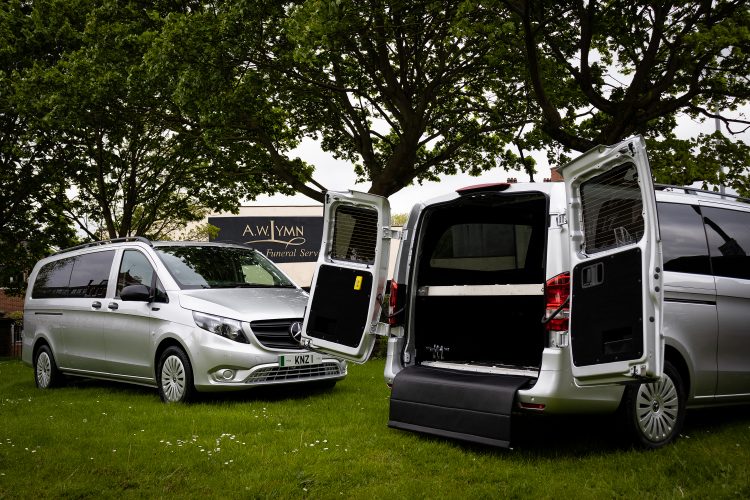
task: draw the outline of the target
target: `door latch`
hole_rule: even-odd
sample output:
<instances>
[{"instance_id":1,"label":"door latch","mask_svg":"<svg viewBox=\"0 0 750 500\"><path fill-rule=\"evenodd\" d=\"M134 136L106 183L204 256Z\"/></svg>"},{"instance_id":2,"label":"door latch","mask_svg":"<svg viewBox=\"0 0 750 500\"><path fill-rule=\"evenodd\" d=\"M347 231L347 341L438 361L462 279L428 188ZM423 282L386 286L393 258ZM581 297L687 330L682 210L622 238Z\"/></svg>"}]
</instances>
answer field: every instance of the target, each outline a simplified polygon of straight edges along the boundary
<instances>
[{"instance_id":1,"label":"door latch","mask_svg":"<svg viewBox=\"0 0 750 500\"><path fill-rule=\"evenodd\" d=\"M631 375L635 378L645 378L646 376L646 369L647 369L646 365L638 365L640 366L635 366L631 367Z\"/></svg>"}]
</instances>

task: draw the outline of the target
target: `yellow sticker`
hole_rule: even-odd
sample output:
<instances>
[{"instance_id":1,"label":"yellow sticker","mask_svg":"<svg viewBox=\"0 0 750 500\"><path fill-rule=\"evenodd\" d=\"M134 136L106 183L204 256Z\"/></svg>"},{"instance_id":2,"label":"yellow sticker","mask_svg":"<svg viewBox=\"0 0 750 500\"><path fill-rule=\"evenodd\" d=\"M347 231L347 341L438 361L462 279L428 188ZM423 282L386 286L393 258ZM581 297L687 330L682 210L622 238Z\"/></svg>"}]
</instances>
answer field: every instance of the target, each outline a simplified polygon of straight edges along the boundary
<instances>
[{"instance_id":1,"label":"yellow sticker","mask_svg":"<svg viewBox=\"0 0 750 500\"><path fill-rule=\"evenodd\" d=\"M359 290L361 289L362 281L362 276L357 276L355 280L354 286L354 290Z\"/></svg>"}]
</instances>

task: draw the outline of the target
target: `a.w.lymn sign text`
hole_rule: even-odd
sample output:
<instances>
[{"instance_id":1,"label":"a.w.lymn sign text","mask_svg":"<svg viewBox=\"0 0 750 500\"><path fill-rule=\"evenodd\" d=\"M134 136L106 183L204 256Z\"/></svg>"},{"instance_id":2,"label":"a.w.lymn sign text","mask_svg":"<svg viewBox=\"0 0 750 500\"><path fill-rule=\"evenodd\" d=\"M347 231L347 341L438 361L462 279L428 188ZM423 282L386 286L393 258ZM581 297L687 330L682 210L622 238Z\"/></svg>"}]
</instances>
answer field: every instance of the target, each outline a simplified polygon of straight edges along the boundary
<instances>
[{"instance_id":1,"label":"a.w.lymn sign text","mask_svg":"<svg viewBox=\"0 0 750 500\"><path fill-rule=\"evenodd\" d=\"M313 262L317 260L322 240L323 217L209 217L208 222L220 229L218 236L214 241L230 241L246 243L261 252L267 257L275 262L283 263L288 262Z\"/></svg>"}]
</instances>

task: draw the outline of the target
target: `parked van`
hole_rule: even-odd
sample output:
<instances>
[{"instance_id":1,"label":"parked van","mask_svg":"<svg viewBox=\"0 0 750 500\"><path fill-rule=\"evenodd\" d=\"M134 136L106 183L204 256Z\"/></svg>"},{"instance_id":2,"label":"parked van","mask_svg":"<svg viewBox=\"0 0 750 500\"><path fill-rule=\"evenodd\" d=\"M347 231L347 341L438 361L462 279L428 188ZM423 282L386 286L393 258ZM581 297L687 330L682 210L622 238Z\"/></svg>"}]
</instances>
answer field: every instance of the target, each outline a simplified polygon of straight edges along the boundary
<instances>
[{"instance_id":1,"label":"parked van","mask_svg":"<svg viewBox=\"0 0 750 500\"><path fill-rule=\"evenodd\" d=\"M24 306L23 362L34 367L37 387L44 390L62 383L64 374L134 383L157 388L164 402L188 401L196 391L231 391L272 384L314 382L330 386L347 376L346 361L304 350L290 338L290 331L299 331L308 295L262 254L242 245L212 243L152 242L140 237L102 241L64 250L38 262L31 273Z\"/></svg>"},{"instance_id":2,"label":"parked van","mask_svg":"<svg viewBox=\"0 0 750 500\"><path fill-rule=\"evenodd\" d=\"M391 231L388 200L355 191L326 193L324 237L300 340L307 349L361 363L367 359L376 335L389 336L385 380L392 387L389 427L504 447L511 443L510 414L515 411L551 414L622 412L625 429L639 445L651 448L663 447L679 434L687 408L750 402L750 262L750 201L687 188L653 186L644 139L635 137L616 145L596 147L560 169L565 183L486 184L468 187L414 206L401 233ZM391 239L401 239L390 293L389 324L379 323Z\"/></svg>"}]
</instances>

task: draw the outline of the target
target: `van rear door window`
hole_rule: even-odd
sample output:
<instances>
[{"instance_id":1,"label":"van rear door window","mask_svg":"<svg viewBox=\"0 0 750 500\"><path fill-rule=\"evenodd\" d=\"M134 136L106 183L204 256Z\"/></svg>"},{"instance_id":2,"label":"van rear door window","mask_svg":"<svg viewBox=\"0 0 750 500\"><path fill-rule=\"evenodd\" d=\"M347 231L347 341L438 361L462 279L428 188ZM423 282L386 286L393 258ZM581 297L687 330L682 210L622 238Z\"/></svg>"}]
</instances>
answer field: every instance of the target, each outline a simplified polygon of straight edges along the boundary
<instances>
[{"instance_id":1,"label":"van rear door window","mask_svg":"<svg viewBox=\"0 0 750 500\"><path fill-rule=\"evenodd\" d=\"M333 233L333 242L331 252L331 259L351 261L370 264L374 263L375 253L377 242L377 229L378 215L375 210L362 209L344 205L337 207L335 214L335 223Z\"/></svg>"},{"instance_id":2,"label":"van rear door window","mask_svg":"<svg viewBox=\"0 0 750 500\"><path fill-rule=\"evenodd\" d=\"M32 299L61 298L68 296L68 288L73 267L73 258L64 258L45 264L38 273L32 291Z\"/></svg>"},{"instance_id":3,"label":"van rear door window","mask_svg":"<svg viewBox=\"0 0 750 500\"><path fill-rule=\"evenodd\" d=\"M70 280L69 290L68 295L73 298L101 298L105 297L111 269L114 258L115 252L114 250L85 254L74 257L74 264Z\"/></svg>"},{"instance_id":4,"label":"van rear door window","mask_svg":"<svg viewBox=\"0 0 750 500\"><path fill-rule=\"evenodd\" d=\"M585 253L592 254L614 248L636 243L641 239L644 233L643 203L636 166L632 164L625 164L581 184L581 192L585 245Z\"/></svg>"}]
</instances>

